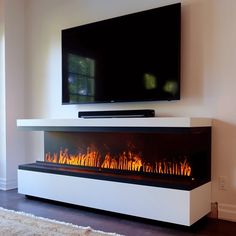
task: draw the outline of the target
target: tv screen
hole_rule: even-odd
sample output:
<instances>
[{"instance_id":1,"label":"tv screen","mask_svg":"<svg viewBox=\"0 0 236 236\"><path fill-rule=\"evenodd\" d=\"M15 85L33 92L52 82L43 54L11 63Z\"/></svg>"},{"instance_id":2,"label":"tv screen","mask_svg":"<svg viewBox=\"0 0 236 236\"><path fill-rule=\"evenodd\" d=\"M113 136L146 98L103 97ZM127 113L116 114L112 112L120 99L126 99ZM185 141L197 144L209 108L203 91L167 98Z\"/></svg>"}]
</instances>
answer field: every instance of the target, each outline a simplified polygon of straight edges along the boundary
<instances>
[{"instance_id":1,"label":"tv screen","mask_svg":"<svg viewBox=\"0 0 236 236\"><path fill-rule=\"evenodd\" d=\"M180 38L181 16L181 3L170 5L114 18L62 30L62 104L126 102L174 100L180 100Z\"/></svg>"}]
</instances>

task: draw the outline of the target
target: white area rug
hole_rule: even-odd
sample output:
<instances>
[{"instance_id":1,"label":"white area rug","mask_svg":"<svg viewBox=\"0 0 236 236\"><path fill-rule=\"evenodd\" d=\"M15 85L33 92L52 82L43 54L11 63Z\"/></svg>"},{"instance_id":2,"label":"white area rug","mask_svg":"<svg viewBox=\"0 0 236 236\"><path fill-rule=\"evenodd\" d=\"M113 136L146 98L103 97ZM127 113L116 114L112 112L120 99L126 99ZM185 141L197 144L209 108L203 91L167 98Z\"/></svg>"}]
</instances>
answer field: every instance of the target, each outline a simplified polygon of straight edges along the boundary
<instances>
[{"instance_id":1,"label":"white area rug","mask_svg":"<svg viewBox=\"0 0 236 236\"><path fill-rule=\"evenodd\" d=\"M8 210L0 207L0 236L42 236L40 235L47 236L122 236L115 233L108 233L91 229L90 227L84 227L71 224L48 219L21 212L17 212L12 210Z\"/></svg>"}]
</instances>

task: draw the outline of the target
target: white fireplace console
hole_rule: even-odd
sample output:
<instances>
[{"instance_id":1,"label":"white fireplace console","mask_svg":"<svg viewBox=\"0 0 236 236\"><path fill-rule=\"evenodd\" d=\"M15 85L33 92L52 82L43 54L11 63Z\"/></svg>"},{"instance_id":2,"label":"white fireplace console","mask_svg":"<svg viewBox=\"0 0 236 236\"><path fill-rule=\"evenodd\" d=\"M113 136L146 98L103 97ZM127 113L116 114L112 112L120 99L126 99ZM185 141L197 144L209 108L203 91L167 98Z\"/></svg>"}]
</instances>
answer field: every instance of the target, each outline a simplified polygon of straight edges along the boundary
<instances>
[{"instance_id":1,"label":"white fireplace console","mask_svg":"<svg viewBox=\"0 0 236 236\"><path fill-rule=\"evenodd\" d=\"M211 181L191 190L183 190L163 187L149 186L130 183L117 182L109 180L88 178L36 171L18 169L18 192L22 194L58 201L124 214L183 225L190 226L211 211ZM64 130L64 128L97 127L184 127L188 128L195 127L211 127L211 119L205 118L176 118L172 117L166 118L156 118L133 118L91 119L25 119L17 120L17 127L24 130L55 131Z\"/></svg>"}]
</instances>

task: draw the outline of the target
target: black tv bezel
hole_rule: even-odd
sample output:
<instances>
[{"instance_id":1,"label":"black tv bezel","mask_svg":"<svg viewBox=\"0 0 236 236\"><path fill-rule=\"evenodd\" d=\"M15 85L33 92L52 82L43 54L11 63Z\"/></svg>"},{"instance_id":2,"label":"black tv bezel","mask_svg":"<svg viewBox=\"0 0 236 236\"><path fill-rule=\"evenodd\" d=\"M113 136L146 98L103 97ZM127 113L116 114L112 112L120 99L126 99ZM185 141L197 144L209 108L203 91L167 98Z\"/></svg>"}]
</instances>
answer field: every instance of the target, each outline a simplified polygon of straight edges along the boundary
<instances>
[{"instance_id":1,"label":"black tv bezel","mask_svg":"<svg viewBox=\"0 0 236 236\"><path fill-rule=\"evenodd\" d=\"M61 31L62 59L62 105L70 105L89 104L97 104L108 103L106 104L115 103L125 103L150 102L167 101L171 101L180 100L181 96L181 3L179 2L180 3L176 3L146 10L133 13L107 19L77 26L75 27L64 29ZM140 13L144 13L161 8L166 8L172 6L180 7L179 8L179 22L178 38L180 40L176 43L178 43L178 54L179 52L178 59L178 78L176 78L176 80L178 84L178 92L173 99L173 97L166 98L166 97L156 99L156 98L149 99L145 98L139 99L125 99L107 100L103 100L88 102L73 102L67 101L69 100L64 97L68 96L68 92L65 91L65 89L68 85L67 78L64 77L63 70L64 67L63 62L64 53L65 49L63 47L63 32L70 30L74 30L74 29L82 27L91 25L98 24L101 22L108 21L121 18L125 18L126 16L130 16L135 15Z\"/></svg>"}]
</instances>

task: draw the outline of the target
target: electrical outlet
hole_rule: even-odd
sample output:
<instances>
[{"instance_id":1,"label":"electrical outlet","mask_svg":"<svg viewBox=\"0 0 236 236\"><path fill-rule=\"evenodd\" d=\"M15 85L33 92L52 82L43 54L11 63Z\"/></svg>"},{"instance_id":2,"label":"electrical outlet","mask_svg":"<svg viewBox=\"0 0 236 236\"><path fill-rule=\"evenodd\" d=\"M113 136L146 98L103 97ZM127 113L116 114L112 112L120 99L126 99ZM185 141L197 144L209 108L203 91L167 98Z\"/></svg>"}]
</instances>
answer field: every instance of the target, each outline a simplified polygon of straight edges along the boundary
<instances>
[{"instance_id":1,"label":"electrical outlet","mask_svg":"<svg viewBox=\"0 0 236 236\"><path fill-rule=\"evenodd\" d=\"M219 189L222 190L227 190L227 181L228 183L227 178L226 176L220 176L219 179Z\"/></svg>"}]
</instances>

